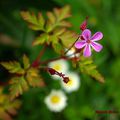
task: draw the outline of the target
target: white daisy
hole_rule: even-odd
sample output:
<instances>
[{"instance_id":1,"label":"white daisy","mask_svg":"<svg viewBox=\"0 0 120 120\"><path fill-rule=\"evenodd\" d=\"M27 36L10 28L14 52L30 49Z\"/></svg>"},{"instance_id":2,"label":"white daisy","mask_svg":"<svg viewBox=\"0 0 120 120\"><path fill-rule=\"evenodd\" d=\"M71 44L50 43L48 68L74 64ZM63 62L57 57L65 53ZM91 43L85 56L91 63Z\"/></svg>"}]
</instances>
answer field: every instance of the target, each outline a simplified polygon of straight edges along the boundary
<instances>
[{"instance_id":1,"label":"white daisy","mask_svg":"<svg viewBox=\"0 0 120 120\"><path fill-rule=\"evenodd\" d=\"M61 111L66 107L67 103L66 104L67 98L63 91L59 90L52 90L50 94L45 98L45 104L47 105L48 109L54 112L60 112Z\"/></svg>"},{"instance_id":2,"label":"white daisy","mask_svg":"<svg viewBox=\"0 0 120 120\"><path fill-rule=\"evenodd\" d=\"M62 81L61 80L61 85L64 90L69 93L73 91L77 91L79 89L80 85L80 77L77 73L73 72L70 72L65 75L69 77L69 81L70 82L66 83Z\"/></svg>"},{"instance_id":3,"label":"white daisy","mask_svg":"<svg viewBox=\"0 0 120 120\"><path fill-rule=\"evenodd\" d=\"M81 55L79 53L73 54L77 51L76 50L73 46L67 53L66 56L68 56L70 58L79 57ZM66 52L68 49L65 49Z\"/></svg>"},{"instance_id":4,"label":"white daisy","mask_svg":"<svg viewBox=\"0 0 120 120\"><path fill-rule=\"evenodd\" d=\"M50 68L52 68L59 72L62 72L64 74L67 72L68 68L68 62L66 60L62 59L60 60L54 61L49 63L48 66ZM56 75L52 75L53 78L55 79L59 79L60 77Z\"/></svg>"}]
</instances>

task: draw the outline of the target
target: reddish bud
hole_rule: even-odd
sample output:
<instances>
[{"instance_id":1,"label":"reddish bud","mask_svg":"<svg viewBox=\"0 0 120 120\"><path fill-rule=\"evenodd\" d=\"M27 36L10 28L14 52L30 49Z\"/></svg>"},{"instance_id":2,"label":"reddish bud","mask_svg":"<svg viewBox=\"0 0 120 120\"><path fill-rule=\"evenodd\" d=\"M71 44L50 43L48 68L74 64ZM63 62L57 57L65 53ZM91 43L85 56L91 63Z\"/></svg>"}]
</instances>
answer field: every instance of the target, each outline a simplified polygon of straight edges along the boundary
<instances>
[{"instance_id":1,"label":"reddish bud","mask_svg":"<svg viewBox=\"0 0 120 120\"><path fill-rule=\"evenodd\" d=\"M65 83L68 83L69 79L69 77L65 77L65 74L59 72L52 68L47 68L48 72L52 75L57 75L62 78Z\"/></svg>"},{"instance_id":2,"label":"reddish bud","mask_svg":"<svg viewBox=\"0 0 120 120\"><path fill-rule=\"evenodd\" d=\"M56 73L56 71L54 69L50 68L48 68L48 72L52 75L55 75Z\"/></svg>"},{"instance_id":3,"label":"reddish bud","mask_svg":"<svg viewBox=\"0 0 120 120\"><path fill-rule=\"evenodd\" d=\"M87 27L87 23L88 17L86 17L86 21L85 19L81 25L80 24L80 28L82 31L85 30Z\"/></svg>"},{"instance_id":4,"label":"reddish bud","mask_svg":"<svg viewBox=\"0 0 120 120\"><path fill-rule=\"evenodd\" d=\"M63 80L66 84L67 83L69 82L69 77L64 77Z\"/></svg>"}]
</instances>

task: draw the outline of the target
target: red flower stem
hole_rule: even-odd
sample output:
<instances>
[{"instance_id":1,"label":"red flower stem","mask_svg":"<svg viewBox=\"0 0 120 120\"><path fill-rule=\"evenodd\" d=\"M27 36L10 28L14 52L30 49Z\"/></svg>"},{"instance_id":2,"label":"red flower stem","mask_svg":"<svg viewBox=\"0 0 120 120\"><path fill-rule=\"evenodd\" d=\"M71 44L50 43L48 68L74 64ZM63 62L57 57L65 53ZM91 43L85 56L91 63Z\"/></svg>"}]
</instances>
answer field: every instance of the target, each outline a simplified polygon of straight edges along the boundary
<instances>
[{"instance_id":1,"label":"red flower stem","mask_svg":"<svg viewBox=\"0 0 120 120\"><path fill-rule=\"evenodd\" d=\"M32 66L34 67L38 67L39 66L39 62L44 53L46 49L47 45L45 44L43 48L38 55L36 59L36 60L33 61Z\"/></svg>"},{"instance_id":2,"label":"red flower stem","mask_svg":"<svg viewBox=\"0 0 120 120\"><path fill-rule=\"evenodd\" d=\"M68 58L71 56L75 54L80 52L81 51L76 51L76 52L68 56L62 56L55 58L47 60L42 62L41 60L40 62L38 63L43 65L44 64L49 64L47 63L51 62L62 59L69 60L74 59L72 58Z\"/></svg>"},{"instance_id":3,"label":"red flower stem","mask_svg":"<svg viewBox=\"0 0 120 120\"><path fill-rule=\"evenodd\" d=\"M51 59L41 62L40 59L44 53L45 49L47 45L44 46L44 47L40 52L38 56L34 62L32 64L33 67L37 67L41 64L48 64L50 62L62 59L70 60L72 58L68 58L73 55L73 54L69 56L66 56L66 55L69 51L74 45L78 40L80 38L80 34L79 36L76 40L64 54L64 56L62 56L55 58ZM77 53L76 51L74 54Z\"/></svg>"},{"instance_id":4,"label":"red flower stem","mask_svg":"<svg viewBox=\"0 0 120 120\"><path fill-rule=\"evenodd\" d=\"M67 56L61 56L56 58L50 59L39 63L42 64L48 64L50 62L62 59L67 59Z\"/></svg>"},{"instance_id":5,"label":"red flower stem","mask_svg":"<svg viewBox=\"0 0 120 120\"><path fill-rule=\"evenodd\" d=\"M43 48L40 52L38 56L37 57L36 61L39 61L43 55L46 49L47 45L45 44Z\"/></svg>"}]
</instances>

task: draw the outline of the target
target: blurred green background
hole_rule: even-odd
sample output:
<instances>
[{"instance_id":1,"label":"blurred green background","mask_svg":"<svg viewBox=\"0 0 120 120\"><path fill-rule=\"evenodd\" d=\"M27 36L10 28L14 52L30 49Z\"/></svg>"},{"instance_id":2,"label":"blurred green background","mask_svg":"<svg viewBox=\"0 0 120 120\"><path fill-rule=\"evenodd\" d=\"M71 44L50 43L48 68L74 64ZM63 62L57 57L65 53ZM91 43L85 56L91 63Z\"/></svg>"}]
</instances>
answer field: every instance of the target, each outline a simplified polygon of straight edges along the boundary
<instances>
[{"instance_id":1,"label":"blurred green background","mask_svg":"<svg viewBox=\"0 0 120 120\"><path fill-rule=\"evenodd\" d=\"M32 11L36 13L40 11L45 14L47 10L50 11L55 7L61 7L67 4L71 6L72 16L69 20L74 26L70 28L78 33L80 32L79 26L82 22L86 16L89 16L89 28L92 29L93 33L98 30L103 32L104 36L103 40L100 42L103 44L104 48L100 54L94 54L94 59L96 64L97 64L100 71L105 77L105 84L101 84L84 75L81 75L81 85L80 89L76 92L67 95L68 97L68 106L60 113L53 113L49 111L43 101L45 96L48 94L51 89L59 87L56 81L52 81L52 80L48 75L45 79L47 86L43 88L33 88L29 91L25 93L20 97L23 103L20 110L18 110L18 115L13 118L16 120L50 120L120 120L120 113L119 115L120 109L120 76L120 0L13 0L15 1L7 0L0 0L0 61L16 60L20 60L25 52L29 57L32 62L35 59L39 52L41 48L37 47L32 47L31 44L33 40L37 33L36 33L29 29L27 25L21 17L19 12L22 10L28 10ZM9 74L2 68L0 68L0 81L3 82L9 78ZM114 110L119 112L116 114L96 114L95 111L97 110Z\"/></svg>"}]
</instances>

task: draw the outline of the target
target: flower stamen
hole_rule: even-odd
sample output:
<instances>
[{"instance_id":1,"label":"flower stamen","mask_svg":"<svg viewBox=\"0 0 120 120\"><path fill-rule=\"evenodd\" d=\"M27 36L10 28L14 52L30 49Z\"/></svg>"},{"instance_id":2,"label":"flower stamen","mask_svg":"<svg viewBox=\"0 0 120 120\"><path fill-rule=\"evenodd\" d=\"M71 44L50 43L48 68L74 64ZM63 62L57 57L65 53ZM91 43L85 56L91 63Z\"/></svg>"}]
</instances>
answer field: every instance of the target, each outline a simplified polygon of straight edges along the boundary
<instances>
[{"instance_id":1,"label":"flower stamen","mask_svg":"<svg viewBox=\"0 0 120 120\"><path fill-rule=\"evenodd\" d=\"M91 40L89 40L85 41L89 44L91 43Z\"/></svg>"},{"instance_id":2,"label":"flower stamen","mask_svg":"<svg viewBox=\"0 0 120 120\"><path fill-rule=\"evenodd\" d=\"M51 101L54 105L55 104L60 102L60 97L56 95L55 95L51 97Z\"/></svg>"}]
</instances>

